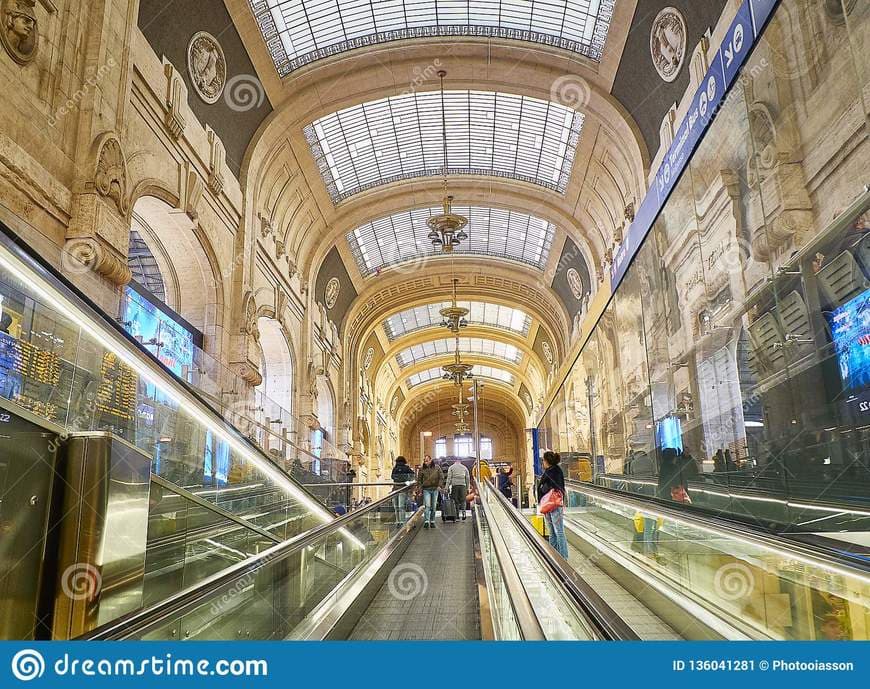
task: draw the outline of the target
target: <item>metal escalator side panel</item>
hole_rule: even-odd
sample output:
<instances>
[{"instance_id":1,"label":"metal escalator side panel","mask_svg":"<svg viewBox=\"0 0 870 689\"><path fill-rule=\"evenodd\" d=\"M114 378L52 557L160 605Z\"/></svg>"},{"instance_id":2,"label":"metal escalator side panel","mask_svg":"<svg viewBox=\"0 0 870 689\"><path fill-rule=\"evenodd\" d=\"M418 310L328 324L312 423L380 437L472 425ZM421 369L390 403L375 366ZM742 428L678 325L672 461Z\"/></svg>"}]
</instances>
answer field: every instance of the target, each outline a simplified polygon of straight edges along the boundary
<instances>
[{"instance_id":1,"label":"metal escalator side panel","mask_svg":"<svg viewBox=\"0 0 870 689\"><path fill-rule=\"evenodd\" d=\"M147 535L151 458L134 446L107 433L92 432L72 436L65 441L62 468L64 490L61 514L54 517L59 539L52 633L54 639L74 638L103 623L138 608L142 603Z\"/></svg>"}]
</instances>

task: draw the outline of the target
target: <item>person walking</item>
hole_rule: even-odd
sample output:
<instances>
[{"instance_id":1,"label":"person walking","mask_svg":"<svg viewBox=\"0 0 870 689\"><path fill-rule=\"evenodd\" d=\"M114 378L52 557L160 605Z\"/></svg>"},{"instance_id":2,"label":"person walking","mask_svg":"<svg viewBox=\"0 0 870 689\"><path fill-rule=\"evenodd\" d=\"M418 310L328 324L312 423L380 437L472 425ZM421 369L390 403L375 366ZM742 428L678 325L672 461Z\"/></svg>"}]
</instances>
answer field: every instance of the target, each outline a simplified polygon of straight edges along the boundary
<instances>
[{"instance_id":1,"label":"person walking","mask_svg":"<svg viewBox=\"0 0 870 689\"><path fill-rule=\"evenodd\" d=\"M512 477L513 466L506 466L499 471L498 476L498 491L509 500L511 500L513 496L512 491L513 482Z\"/></svg>"},{"instance_id":2,"label":"person walking","mask_svg":"<svg viewBox=\"0 0 870 689\"><path fill-rule=\"evenodd\" d=\"M453 501L456 506L457 516L462 520L466 520L466 498L470 485L470 472L458 458L448 469L446 481L446 487L448 495Z\"/></svg>"},{"instance_id":3,"label":"person walking","mask_svg":"<svg viewBox=\"0 0 870 689\"><path fill-rule=\"evenodd\" d=\"M391 474L391 478L394 484L394 490L404 487L410 482L415 481L415 475L413 469L409 466L405 457L400 455L396 457L394 466ZM404 491L394 497L393 502L397 520L397 524L401 525L405 523L408 492Z\"/></svg>"},{"instance_id":4,"label":"person walking","mask_svg":"<svg viewBox=\"0 0 870 689\"><path fill-rule=\"evenodd\" d=\"M539 481L537 495L539 504L550 491L559 491L561 499L565 497L565 485L563 472L560 466L560 454L547 450L543 455L544 471ZM545 519L549 533L549 543L567 560L568 558L568 550L564 527L564 508L560 505L543 514Z\"/></svg>"},{"instance_id":5,"label":"person walking","mask_svg":"<svg viewBox=\"0 0 870 689\"><path fill-rule=\"evenodd\" d=\"M418 483L423 491L424 513L424 528L435 528L435 515L437 507L438 495L444 479L441 468L437 465L433 463L431 456L427 454L424 458L423 464L418 475Z\"/></svg>"}]
</instances>

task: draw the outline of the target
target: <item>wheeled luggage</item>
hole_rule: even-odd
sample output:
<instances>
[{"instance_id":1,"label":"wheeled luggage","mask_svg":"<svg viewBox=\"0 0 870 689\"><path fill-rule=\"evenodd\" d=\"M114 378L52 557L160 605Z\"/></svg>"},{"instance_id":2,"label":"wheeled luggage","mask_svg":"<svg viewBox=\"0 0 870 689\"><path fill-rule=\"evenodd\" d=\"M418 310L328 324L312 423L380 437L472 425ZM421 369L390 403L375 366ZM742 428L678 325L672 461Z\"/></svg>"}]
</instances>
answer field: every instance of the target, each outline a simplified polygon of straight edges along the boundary
<instances>
[{"instance_id":1,"label":"wheeled luggage","mask_svg":"<svg viewBox=\"0 0 870 689\"><path fill-rule=\"evenodd\" d=\"M451 496L445 493L442 497L441 513L442 521L448 521L455 522L457 518L457 511L455 503Z\"/></svg>"}]
</instances>

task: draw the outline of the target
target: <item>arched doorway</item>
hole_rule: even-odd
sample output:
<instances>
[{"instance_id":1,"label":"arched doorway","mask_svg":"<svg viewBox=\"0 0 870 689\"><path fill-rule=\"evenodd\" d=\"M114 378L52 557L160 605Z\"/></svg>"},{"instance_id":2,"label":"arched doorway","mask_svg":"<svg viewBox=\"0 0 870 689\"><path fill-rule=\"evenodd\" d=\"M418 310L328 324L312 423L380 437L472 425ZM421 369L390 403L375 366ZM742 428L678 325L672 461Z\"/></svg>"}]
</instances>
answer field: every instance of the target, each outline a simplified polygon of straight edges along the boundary
<instances>
[{"instance_id":1,"label":"arched doorway","mask_svg":"<svg viewBox=\"0 0 870 689\"><path fill-rule=\"evenodd\" d=\"M282 417L294 413L294 366L292 353L286 337L278 321L267 317L260 317L258 321L259 341L261 353L260 371L263 380L255 389L263 398L261 406L265 408L270 418ZM278 406L270 415L269 406ZM290 423L290 418L281 420Z\"/></svg>"}]
</instances>

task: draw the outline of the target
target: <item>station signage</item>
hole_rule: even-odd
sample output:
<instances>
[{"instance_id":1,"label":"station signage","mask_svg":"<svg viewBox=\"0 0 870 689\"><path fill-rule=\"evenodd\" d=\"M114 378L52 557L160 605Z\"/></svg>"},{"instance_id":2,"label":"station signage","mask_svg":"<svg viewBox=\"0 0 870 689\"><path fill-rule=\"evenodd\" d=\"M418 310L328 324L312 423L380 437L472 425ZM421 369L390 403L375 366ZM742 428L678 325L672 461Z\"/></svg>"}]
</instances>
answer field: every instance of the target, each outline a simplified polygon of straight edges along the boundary
<instances>
[{"instance_id":1,"label":"station signage","mask_svg":"<svg viewBox=\"0 0 870 689\"><path fill-rule=\"evenodd\" d=\"M611 271L611 290L615 291L640 247L689 162L693 153L725 101L728 90L737 78L740 70L758 39L779 0L745 0L741 5L692 100L688 111L676 130L673 141L663 159L652 183L640 205L620 247L615 253Z\"/></svg>"}]
</instances>

